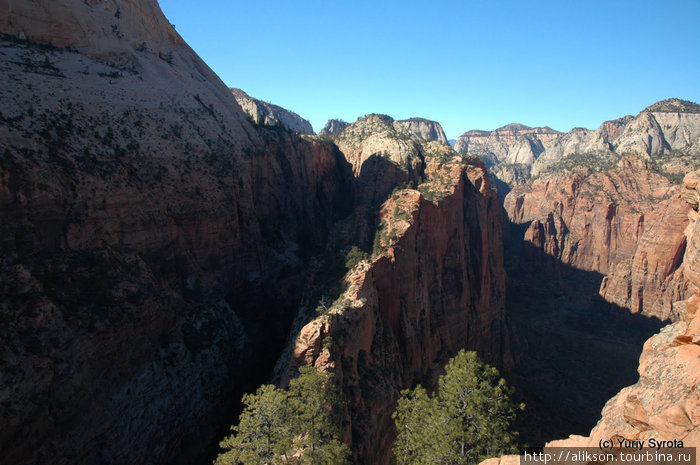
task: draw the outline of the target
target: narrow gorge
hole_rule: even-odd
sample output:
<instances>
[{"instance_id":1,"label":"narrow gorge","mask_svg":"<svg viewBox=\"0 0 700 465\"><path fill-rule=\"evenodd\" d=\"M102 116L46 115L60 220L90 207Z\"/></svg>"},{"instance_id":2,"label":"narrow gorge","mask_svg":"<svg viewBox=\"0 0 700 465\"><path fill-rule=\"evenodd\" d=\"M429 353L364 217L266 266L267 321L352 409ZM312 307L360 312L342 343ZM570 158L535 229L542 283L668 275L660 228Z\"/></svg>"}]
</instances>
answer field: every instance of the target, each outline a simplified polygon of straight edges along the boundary
<instances>
[{"instance_id":1,"label":"narrow gorge","mask_svg":"<svg viewBox=\"0 0 700 465\"><path fill-rule=\"evenodd\" d=\"M451 148L440 123L421 118L399 119L372 113L352 123L331 119L318 136L304 117L225 85L175 31L155 0L8 0L0 3L0 94L0 460L10 464L205 464L216 458L217 445L239 413L241 396L270 381L284 386L302 365L332 372L343 396L342 439L351 447L354 464L389 465L395 433L392 415L400 391L421 384L433 390L446 362L464 347L499 368L529 407L517 425L524 441L536 446L572 434L577 445L610 433L640 437L652 430L698 442L697 384L697 215L700 156L700 105L676 99L657 102L637 115L606 122L598 130L575 129L568 133L514 124L492 131L468 130ZM604 403L614 395L590 436ZM673 390L653 380L672 380ZM361 257L346 265L350 251Z\"/></svg>"}]
</instances>

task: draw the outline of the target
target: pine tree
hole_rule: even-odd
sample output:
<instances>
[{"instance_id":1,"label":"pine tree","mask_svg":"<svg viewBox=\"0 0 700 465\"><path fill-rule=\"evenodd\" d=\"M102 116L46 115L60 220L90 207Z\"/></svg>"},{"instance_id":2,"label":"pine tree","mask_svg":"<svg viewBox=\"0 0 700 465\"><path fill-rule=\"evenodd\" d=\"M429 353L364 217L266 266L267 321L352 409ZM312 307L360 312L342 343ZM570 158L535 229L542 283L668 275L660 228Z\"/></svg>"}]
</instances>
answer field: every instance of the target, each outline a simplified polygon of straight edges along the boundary
<instances>
[{"instance_id":1,"label":"pine tree","mask_svg":"<svg viewBox=\"0 0 700 465\"><path fill-rule=\"evenodd\" d=\"M508 430L517 410L522 410L524 405L516 406L509 397L513 392L499 376L498 371L480 361L474 352L461 351L447 365L445 374L439 378L439 392L431 396L420 386L413 390L402 391L394 416L398 436L394 446L394 460L397 465L454 465L477 464L485 458L515 451L517 434Z\"/></svg>"},{"instance_id":2,"label":"pine tree","mask_svg":"<svg viewBox=\"0 0 700 465\"><path fill-rule=\"evenodd\" d=\"M231 427L235 433L221 442L220 447L228 450L217 457L216 465L259 465L263 464L278 465L346 465L349 451L346 445L339 441L340 430L332 420L331 412L340 402L330 374L305 366L300 371L300 376L290 381L288 390L280 389L272 385L261 386L255 394L249 394L243 397L245 408L239 418L239 425Z\"/></svg>"}]
</instances>

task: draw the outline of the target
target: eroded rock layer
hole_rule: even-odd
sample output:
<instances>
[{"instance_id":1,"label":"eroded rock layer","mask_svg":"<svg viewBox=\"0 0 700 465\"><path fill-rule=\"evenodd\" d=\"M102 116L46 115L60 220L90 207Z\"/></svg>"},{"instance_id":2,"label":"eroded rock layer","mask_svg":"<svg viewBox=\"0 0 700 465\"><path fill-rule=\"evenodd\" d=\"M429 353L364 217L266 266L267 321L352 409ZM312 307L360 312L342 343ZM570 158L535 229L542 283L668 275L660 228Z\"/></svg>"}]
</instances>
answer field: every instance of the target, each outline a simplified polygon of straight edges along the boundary
<instances>
[{"instance_id":1,"label":"eroded rock layer","mask_svg":"<svg viewBox=\"0 0 700 465\"><path fill-rule=\"evenodd\" d=\"M588 437L573 436L566 440L551 442L551 446L597 446L600 439L620 438L630 440L681 440L686 447L700 447L700 395L697 388L700 381L700 316L699 307L700 295L696 293L688 299L676 305L681 316L679 320L667 326L646 342L639 363L639 381L623 390L608 402L602 412L602 418ZM697 210L700 199L699 185L700 171L685 176L681 197L691 205L692 209L689 214L690 222L686 231L688 242L683 264L684 273L697 289L700 285L699 273L700 265L699 257L700 233Z\"/></svg>"},{"instance_id":2,"label":"eroded rock layer","mask_svg":"<svg viewBox=\"0 0 700 465\"><path fill-rule=\"evenodd\" d=\"M516 187L505 197L504 208L512 222L528 225L523 238L529 248L543 252L523 257L529 269L536 270L542 266L538 258L544 255L553 257L559 262L581 270L594 271L604 276L599 292L606 300L631 311L657 317L663 320L677 317L672 310L672 303L688 296L687 283L680 269L686 242L683 232L687 225L688 204L679 199L677 186L651 168L646 160L637 156L627 156L607 170L593 171L584 167L537 179L525 185ZM551 273L555 277L558 270L539 270Z\"/></svg>"},{"instance_id":3,"label":"eroded rock layer","mask_svg":"<svg viewBox=\"0 0 700 465\"><path fill-rule=\"evenodd\" d=\"M484 160L497 178L511 186L521 184L544 173L561 171L583 163L591 167L613 161L628 154L636 154L648 160L656 160L660 170L672 175L683 174L696 169L700 152L700 105L679 99L668 99L656 103L646 108L635 117L629 116L605 122L596 130L575 128L566 133L560 133L549 128L532 128L519 124L511 124L491 132L475 130L466 132L457 140L455 148L460 152L478 156Z\"/></svg>"},{"instance_id":4,"label":"eroded rock layer","mask_svg":"<svg viewBox=\"0 0 700 465\"><path fill-rule=\"evenodd\" d=\"M511 363L506 336L504 308L505 276L503 269L497 196L490 186L484 165L438 164L428 163L426 170L427 181L413 189L398 190L382 205L376 250L371 259L362 262L345 277L347 289L326 313L305 325L296 339L289 370L302 363L335 371L347 401L345 424L346 438L353 444L358 464L388 464L393 437L393 422L391 416L399 391L417 383L432 386L444 363L460 349L465 347L476 350L485 360L500 365Z\"/></svg>"}]
</instances>

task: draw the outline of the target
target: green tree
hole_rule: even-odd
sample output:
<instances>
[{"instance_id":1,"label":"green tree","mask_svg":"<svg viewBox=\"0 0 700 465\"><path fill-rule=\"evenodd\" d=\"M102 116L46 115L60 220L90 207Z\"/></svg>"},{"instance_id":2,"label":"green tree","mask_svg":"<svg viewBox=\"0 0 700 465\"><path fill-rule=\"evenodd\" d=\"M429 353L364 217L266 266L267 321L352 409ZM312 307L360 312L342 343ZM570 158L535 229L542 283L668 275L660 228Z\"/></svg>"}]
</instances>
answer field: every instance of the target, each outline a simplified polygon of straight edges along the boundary
<instances>
[{"instance_id":1,"label":"green tree","mask_svg":"<svg viewBox=\"0 0 700 465\"><path fill-rule=\"evenodd\" d=\"M500 377L496 369L481 362L475 352L460 351L447 365L445 374L439 378L438 394L429 395L423 387L402 391L394 416L397 432L397 438L393 448L394 460L397 465L454 465L477 464L486 458L516 451L517 433L510 431L510 424L514 420L517 410L522 410L524 405L515 405L510 396L513 392Z\"/></svg>"},{"instance_id":2,"label":"green tree","mask_svg":"<svg viewBox=\"0 0 700 465\"><path fill-rule=\"evenodd\" d=\"M332 410L341 404L330 374L305 366L300 371L300 376L290 381L288 390L280 389L272 385L261 386L255 394L248 394L243 397L245 408L239 418L239 424L231 428L235 433L221 442L220 447L228 450L217 457L216 465L259 465L263 464L278 465L341 465L347 463L348 447L339 440L340 430L332 420Z\"/></svg>"},{"instance_id":3,"label":"green tree","mask_svg":"<svg viewBox=\"0 0 700 465\"><path fill-rule=\"evenodd\" d=\"M348 270L353 269L360 261L368 259L368 254L358 247L354 245L346 255L346 260L345 265Z\"/></svg>"}]
</instances>

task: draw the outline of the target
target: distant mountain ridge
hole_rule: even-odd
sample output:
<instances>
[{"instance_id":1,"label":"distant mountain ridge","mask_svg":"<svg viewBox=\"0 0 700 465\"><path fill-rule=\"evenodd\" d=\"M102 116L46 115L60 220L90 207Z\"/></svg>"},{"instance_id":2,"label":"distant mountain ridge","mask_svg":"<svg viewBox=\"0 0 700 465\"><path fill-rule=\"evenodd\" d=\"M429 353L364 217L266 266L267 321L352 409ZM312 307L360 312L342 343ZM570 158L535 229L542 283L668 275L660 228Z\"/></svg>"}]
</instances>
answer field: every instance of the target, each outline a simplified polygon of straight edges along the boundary
<instances>
[{"instance_id":1,"label":"distant mountain ridge","mask_svg":"<svg viewBox=\"0 0 700 465\"><path fill-rule=\"evenodd\" d=\"M362 118L358 118L358 122L372 116L382 120L389 124L393 125L396 130L408 133L416 136L427 141L436 141L446 145L450 145L439 122L417 117L410 118L405 120L395 120L390 116L379 114L371 114ZM326 124L319 134L335 135L339 134L349 126L351 125L339 119L330 119Z\"/></svg>"},{"instance_id":2,"label":"distant mountain ridge","mask_svg":"<svg viewBox=\"0 0 700 465\"><path fill-rule=\"evenodd\" d=\"M532 128L521 124L513 123L493 131L470 130L460 136L455 145L456 151L478 156L483 159L497 178L510 185L519 184L533 176L537 176L571 155L582 154L596 154L604 160L628 154L638 154L650 159L665 156L682 151L694 156L700 155L700 105L693 102L673 98L657 102L647 107L636 116L627 116L604 122L595 130L575 128L566 133L561 133L548 127Z\"/></svg>"}]
</instances>

